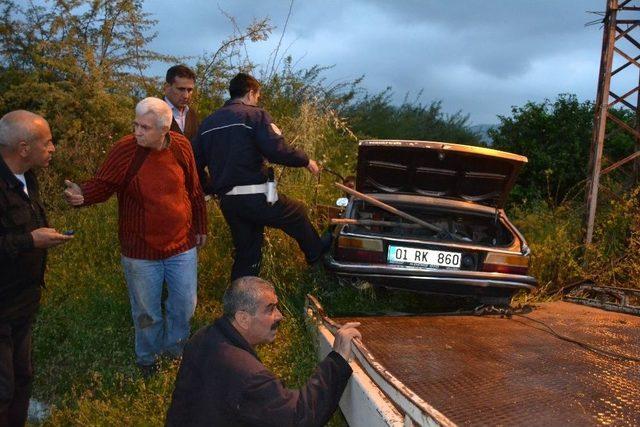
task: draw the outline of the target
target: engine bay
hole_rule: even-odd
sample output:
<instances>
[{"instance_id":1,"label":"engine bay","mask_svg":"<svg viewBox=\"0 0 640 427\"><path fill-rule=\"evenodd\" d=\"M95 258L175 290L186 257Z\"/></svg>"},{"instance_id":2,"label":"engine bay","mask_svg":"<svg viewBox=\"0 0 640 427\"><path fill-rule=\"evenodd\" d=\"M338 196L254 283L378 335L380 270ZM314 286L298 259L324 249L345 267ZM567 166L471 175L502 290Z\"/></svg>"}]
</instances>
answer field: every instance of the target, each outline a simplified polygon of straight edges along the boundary
<instances>
[{"instance_id":1,"label":"engine bay","mask_svg":"<svg viewBox=\"0 0 640 427\"><path fill-rule=\"evenodd\" d=\"M361 200L354 200L348 216L357 223L347 225L350 231L372 233L387 237L422 238L450 242L460 242L493 247L500 247L509 246L513 241L514 237L511 231L504 224L497 212L493 215L438 209L431 206L421 206L413 204L393 204L392 206L433 226L429 227L414 222Z\"/></svg>"}]
</instances>

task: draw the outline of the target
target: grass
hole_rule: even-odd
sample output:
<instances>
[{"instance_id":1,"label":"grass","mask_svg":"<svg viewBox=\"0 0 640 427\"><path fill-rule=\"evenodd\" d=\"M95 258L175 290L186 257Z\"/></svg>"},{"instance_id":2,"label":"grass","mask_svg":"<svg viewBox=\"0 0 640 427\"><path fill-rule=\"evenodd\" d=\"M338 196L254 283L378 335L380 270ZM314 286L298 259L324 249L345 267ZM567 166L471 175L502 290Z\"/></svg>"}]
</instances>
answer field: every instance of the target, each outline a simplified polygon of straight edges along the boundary
<instances>
[{"instance_id":1,"label":"grass","mask_svg":"<svg viewBox=\"0 0 640 427\"><path fill-rule=\"evenodd\" d=\"M105 204L79 210L69 209L50 216L51 224L58 229L75 229L75 238L68 244L51 250L48 262L47 283L34 337L36 375L33 396L54 406L46 425L163 425L178 366L168 361L163 361L160 374L145 381L134 366L133 333L128 296L119 260L119 248L117 240L117 212L115 200ZM295 387L304 383L316 365L313 343L302 316L305 293L317 290L307 274L303 257L293 241L278 231L269 231L266 236L263 275L276 285L285 317L275 343L259 349L259 354L266 365L290 386ZM221 298L228 281L231 262L231 238L219 211L211 201L209 205L211 224L211 239L199 255L199 299L192 325L194 330L209 323L221 314ZM340 416L335 416L332 425L345 425Z\"/></svg>"},{"instance_id":2,"label":"grass","mask_svg":"<svg viewBox=\"0 0 640 427\"><path fill-rule=\"evenodd\" d=\"M163 425L178 366L163 360L160 373L145 381L134 366L133 335L129 301L120 264L117 237L117 213L115 199L104 204L84 209L67 209L51 213L51 224L61 230L74 229L75 237L69 244L51 250L48 262L47 285L34 336L34 350L36 373L33 396L52 405L52 413L44 425L121 425L148 426ZM258 349L263 362L291 388L304 383L316 365L313 341L303 318L304 297L308 293L316 294L331 315L349 314L429 311L438 312L452 309L451 300L425 295L399 292L383 293L340 286L323 274L310 274L295 242L279 231L269 230L265 237L262 276L275 284L285 318L275 343ZM534 253L532 271L541 277L545 291L535 298L544 298L580 271L576 260L579 230L576 224L578 214L568 210L539 208L538 210L514 211L512 218L528 238ZM228 229L214 202L208 204L210 223L210 239L199 255L199 300L191 328L195 330L211 322L221 314L221 297L228 282L232 256L232 244ZM291 182L289 194L312 204L317 195L305 190L313 186L311 181L295 186L300 177L295 170L284 179ZM331 421L331 426L345 426L345 420L338 413ZM324 191L319 195L321 203L330 200L331 195ZM467 301L464 308L472 308L473 301Z\"/></svg>"},{"instance_id":3,"label":"grass","mask_svg":"<svg viewBox=\"0 0 640 427\"><path fill-rule=\"evenodd\" d=\"M113 200L102 205L81 209L68 209L50 216L52 225L58 229L75 229L75 238L68 244L51 250L48 262L47 283L34 337L36 374L34 397L53 405L53 412L44 425L162 425L169 403L178 366L163 360L160 373L149 380L144 380L134 366L133 329L127 292L120 266L117 236L117 205ZM338 309L335 313L378 312L383 307L396 306L405 311L415 304L423 308L433 303L430 298L418 298L413 294L393 294L381 300L377 293L338 286L323 274L310 275L303 257L295 242L279 231L269 230L265 238L263 276L275 284L285 318L280 328L276 342L258 350L265 364L291 387L297 387L305 382L317 364L312 339L303 316L304 298L307 293L315 293L326 305ZM231 239L226 225L214 202L209 202L211 239L199 254L199 299L192 325L194 331L209 323L221 314L221 298L228 281L231 262ZM330 423L335 426L345 426L344 420L338 413Z\"/></svg>"}]
</instances>

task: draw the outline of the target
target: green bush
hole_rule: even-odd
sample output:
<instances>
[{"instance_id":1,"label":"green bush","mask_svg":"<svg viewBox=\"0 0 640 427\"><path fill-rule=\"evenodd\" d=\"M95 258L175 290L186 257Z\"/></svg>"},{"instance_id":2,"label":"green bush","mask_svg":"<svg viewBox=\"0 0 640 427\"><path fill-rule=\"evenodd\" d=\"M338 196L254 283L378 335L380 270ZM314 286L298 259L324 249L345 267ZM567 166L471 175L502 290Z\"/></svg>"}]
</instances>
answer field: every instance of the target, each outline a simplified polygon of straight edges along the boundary
<instances>
[{"instance_id":1,"label":"green bush","mask_svg":"<svg viewBox=\"0 0 640 427\"><path fill-rule=\"evenodd\" d=\"M517 181L511 200L516 203L550 200L554 204L559 204L571 199L582 192L587 174L594 113L593 103L589 101L579 102L576 96L571 94L560 94L554 101L546 100L540 103L528 102L523 106L513 106L510 116L499 116L500 124L488 132L492 140L492 148L515 153L528 157L529 162L525 165ZM607 128L607 141L605 145L603 161L605 165L611 160L615 161L632 153L634 149L634 140L618 127L610 124ZM614 110L614 114L631 124L633 119L629 112Z\"/></svg>"},{"instance_id":2,"label":"green bush","mask_svg":"<svg viewBox=\"0 0 640 427\"><path fill-rule=\"evenodd\" d=\"M405 99L401 105L395 105L391 100L392 96L391 87L384 91L374 95L367 94L344 110L344 114L350 121L353 131L363 138L429 140L449 142L471 145L482 145L480 136L470 130L468 123L469 116L459 112L452 114L443 114L441 101L434 101L427 104L420 103L419 97L412 101Z\"/></svg>"},{"instance_id":3,"label":"green bush","mask_svg":"<svg viewBox=\"0 0 640 427\"><path fill-rule=\"evenodd\" d=\"M638 198L640 186L628 193L624 194L620 197L612 197L608 200L603 201L594 235L595 244L588 248L585 257L586 262L589 266L589 276L602 285L633 288L640 288L640 205Z\"/></svg>"},{"instance_id":4,"label":"green bush","mask_svg":"<svg viewBox=\"0 0 640 427\"><path fill-rule=\"evenodd\" d=\"M583 247L581 243L582 233L580 214L572 204L568 204L553 208L542 201L533 206L519 207L514 208L510 216L512 220L525 237L532 251L530 274L538 280L540 297L552 294L564 286L583 276L583 270L579 261Z\"/></svg>"},{"instance_id":5,"label":"green bush","mask_svg":"<svg viewBox=\"0 0 640 427\"><path fill-rule=\"evenodd\" d=\"M509 217L524 235L532 251L531 274L538 279L540 287L538 293L541 298L551 296L563 287L583 279L590 279L602 286L610 286L640 288L640 229L638 219L640 215L640 205L638 201L640 187L620 197L614 196L615 192L603 186L594 235L594 243L587 248L584 243L584 204L576 202L569 202L556 206L543 202L513 207Z\"/></svg>"}]
</instances>

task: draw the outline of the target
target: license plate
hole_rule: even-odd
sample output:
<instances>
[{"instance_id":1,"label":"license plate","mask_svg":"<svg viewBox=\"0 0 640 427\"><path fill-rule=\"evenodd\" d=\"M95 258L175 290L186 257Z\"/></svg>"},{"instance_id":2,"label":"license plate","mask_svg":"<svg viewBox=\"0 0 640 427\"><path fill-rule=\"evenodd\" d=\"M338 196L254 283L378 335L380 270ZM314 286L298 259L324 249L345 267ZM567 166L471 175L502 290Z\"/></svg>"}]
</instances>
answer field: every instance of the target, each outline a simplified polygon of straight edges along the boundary
<instances>
[{"instance_id":1,"label":"license plate","mask_svg":"<svg viewBox=\"0 0 640 427\"><path fill-rule=\"evenodd\" d=\"M459 269L461 264L461 253L435 250L396 246L390 245L388 248L388 262L398 264L408 264L439 268L444 267Z\"/></svg>"}]
</instances>

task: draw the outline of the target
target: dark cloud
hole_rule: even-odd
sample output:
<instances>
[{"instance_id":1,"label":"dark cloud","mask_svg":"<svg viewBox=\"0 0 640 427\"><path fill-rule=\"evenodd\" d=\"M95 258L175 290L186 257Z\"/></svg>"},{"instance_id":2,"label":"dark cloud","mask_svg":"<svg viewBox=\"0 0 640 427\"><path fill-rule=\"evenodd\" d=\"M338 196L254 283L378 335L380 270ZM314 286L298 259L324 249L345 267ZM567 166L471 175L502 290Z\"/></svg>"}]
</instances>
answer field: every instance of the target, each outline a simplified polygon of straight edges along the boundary
<instances>
[{"instance_id":1,"label":"dark cloud","mask_svg":"<svg viewBox=\"0 0 640 427\"><path fill-rule=\"evenodd\" d=\"M297 0L294 7L280 51L291 55L299 66L334 65L327 73L328 80L345 81L365 74L364 87L375 92L391 86L399 103L408 92L413 96L423 89L423 101L442 100L445 111L469 113L474 123L495 123L497 114L508 114L511 106L555 97L558 93L576 93L582 99L594 99L601 44L601 28L597 26L584 27L586 23L598 17L586 12L605 9L605 0L541 0L519 1L497 0L467 0L455 3L432 0L377 0L325 1ZM265 67L278 42L290 2L282 0L265 0L258 2L246 0L220 1L217 5L207 0L196 0L183 3L155 0L145 3L145 9L158 19L158 37L152 47L157 50L177 55L196 56L215 50L232 31L230 23L220 12L219 7L235 17L240 25L247 25L254 18L269 17L278 28L268 41L248 46L253 61Z\"/></svg>"}]
</instances>

